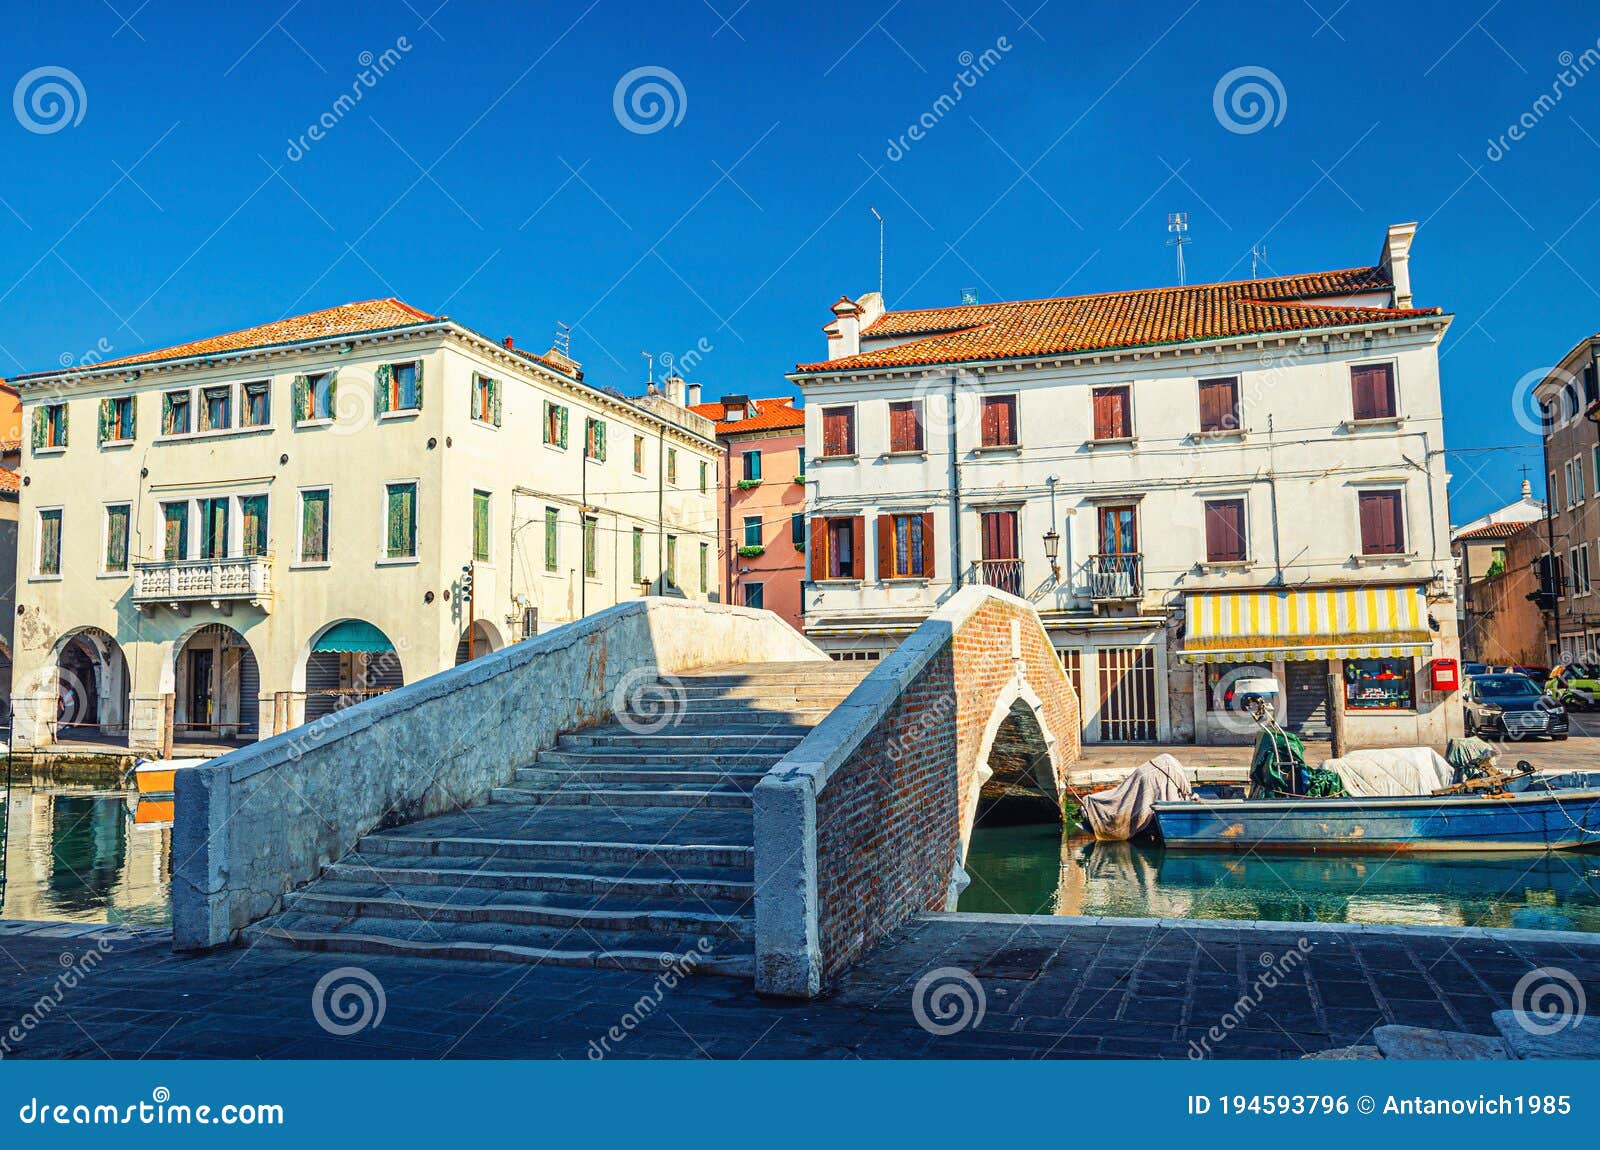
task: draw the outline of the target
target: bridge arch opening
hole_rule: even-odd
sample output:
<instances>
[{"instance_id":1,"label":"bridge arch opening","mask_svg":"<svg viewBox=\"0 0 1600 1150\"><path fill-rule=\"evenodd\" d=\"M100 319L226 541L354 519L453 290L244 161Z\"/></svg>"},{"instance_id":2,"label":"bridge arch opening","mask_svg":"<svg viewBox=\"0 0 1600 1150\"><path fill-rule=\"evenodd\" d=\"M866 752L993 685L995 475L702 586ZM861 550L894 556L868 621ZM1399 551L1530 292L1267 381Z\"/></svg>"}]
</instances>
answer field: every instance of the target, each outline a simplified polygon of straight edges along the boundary
<instances>
[{"instance_id":1,"label":"bridge arch opening","mask_svg":"<svg viewBox=\"0 0 1600 1150\"><path fill-rule=\"evenodd\" d=\"M974 782L964 801L961 824L961 858L965 862L973 828L981 817L1033 822L1062 820L1062 773L1057 764L1056 735L1050 730L1043 703L1026 681L1015 682L995 701L975 763Z\"/></svg>"}]
</instances>

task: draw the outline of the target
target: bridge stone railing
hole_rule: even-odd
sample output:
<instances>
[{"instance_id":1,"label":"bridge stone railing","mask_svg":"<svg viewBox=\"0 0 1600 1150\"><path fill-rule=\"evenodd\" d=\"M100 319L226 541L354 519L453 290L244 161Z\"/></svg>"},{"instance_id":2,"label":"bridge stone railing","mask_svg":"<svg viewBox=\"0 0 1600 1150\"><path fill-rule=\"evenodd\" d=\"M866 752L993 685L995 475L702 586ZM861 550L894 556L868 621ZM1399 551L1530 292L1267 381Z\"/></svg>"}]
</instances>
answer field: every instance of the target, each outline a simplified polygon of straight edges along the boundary
<instances>
[{"instance_id":1,"label":"bridge stone railing","mask_svg":"<svg viewBox=\"0 0 1600 1150\"><path fill-rule=\"evenodd\" d=\"M1078 701L1036 612L1027 602L988 586L963 588L914 632L755 787L757 990L797 998L815 996L887 934L923 911L950 909L965 878L961 865L990 751L1003 721L1020 710L1032 720L1009 727L1032 731L1059 794L1079 749Z\"/></svg>"},{"instance_id":2,"label":"bridge stone railing","mask_svg":"<svg viewBox=\"0 0 1600 1150\"><path fill-rule=\"evenodd\" d=\"M826 655L771 612L656 597L626 602L178 774L173 839L173 922L176 949L203 949L229 943L244 927L280 909L283 894L315 878L370 831L479 803L566 731L604 721L632 698L632 687L659 675L730 662L826 660Z\"/></svg>"}]
</instances>

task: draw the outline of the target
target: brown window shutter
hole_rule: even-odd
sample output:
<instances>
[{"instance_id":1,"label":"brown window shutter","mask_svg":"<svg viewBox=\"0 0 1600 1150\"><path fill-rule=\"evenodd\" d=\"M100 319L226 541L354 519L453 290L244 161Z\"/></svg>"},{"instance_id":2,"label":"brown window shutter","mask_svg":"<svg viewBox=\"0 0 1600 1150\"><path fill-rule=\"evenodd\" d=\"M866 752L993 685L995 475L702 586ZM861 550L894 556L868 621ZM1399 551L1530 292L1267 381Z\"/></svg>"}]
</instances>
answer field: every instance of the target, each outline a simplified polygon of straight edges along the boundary
<instances>
[{"instance_id":1,"label":"brown window shutter","mask_svg":"<svg viewBox=\"0 0 1600 1150\"><path fill-rule=\"evenodd\" d=\"M1235 500L1209 502L1205 505L1207 556L1209 562L1242 562L1247 558L1244 534L1245 527L1243 502Z\"/></svg>"},{"instance_id":2,"label":"brown window shutter","mask_svg":"<svg viewBox=\"0 0 1600 1150\"><path fill-rule=\"evenodd\" d=\"M930 579L934 578L935 565L934 518L932 511L922 513L922 577Z\"/></svg>"},{"instance_id":3,"label":"brown window shutter","mask_svg":"<svg viewBox=\"0 0 1600 1150\"><path fill-rule=\"evenodd\" d=\"M1199 385L1200 427L1203 432L1234 430L1237 424L1237 380L1231 379L1202 380Z\"/></svg>"},{"instance_id":4,"label":"brown window shutter","mask_svg":"<svg viewBox=\"0 0 1600 1150\"><path fill-rule=\"evenodd\" d=\"M810 574L813 581L827 580L829 573L829 545L830 541L829 522L826 518L813 518L811 522L810 538L811 542L811 563Z\"/></svg>"},{"instance_id":5,"label":"brown window shutter","mask_svg":"<svg viewBox=\"0 0 1600 1150\"><path fill-rule=\"evenodd\" d=\"M991 400L985 399L982 404L981 417L981 441L984 446L994 446L998 441L997 423L998 419L995 406Z\"/></svg>"},{"instance_id":6,"label":"brown window shutter","mask_svg":"<svg viewBox=\"0 0 1600 1150\"><path fill-rule=\"evenodd\" d=\"M997 428L997 445L1011 445L1017 443L1017 435L1015 415L1015 397L1003 397L995 401Z\"/></svg>"},{"instance_id":7,"label":"brown window shutter","mask_svg":"<svg viewBox=\"0 0 1600 1150\"><path fill-rule=\"evenodd\" d=\"M1404 550L1404 534L1401 498L1399 492L1363 492L1359 497L1360 523L1364 554L1398 554Z\"/></svg>"},{"instance_id":8,"label":"brown window shutter","mask_svg":"<svg viewBox=\"0 0 1600 1150\"><path fill-rule=\"evenodd\" d=\"M1353 408L1356 419L1392 418L1396 413L1392 368L1387 364L1352 367Z\"/></svg>"},{"instance_id":9,"label":"brown window shutter","mask_svg":"<svg viewBox=\"0 0 1600 1150\"><path fill-rule=\"evenodd\" d=\"M852 577L858 580L864 578L864 530L865 520L864 516L856 516L851 518L853 551L852 558Z\"/></svg>"},{"instance_id":10,"label":"brown window shutter","mask_svg":"<svg viewBox=\"0 0 1600 1150\"><path fill-rule=\"evenodd\" d=\"M894 577L894 524L893 517L888 515L878 515L877 520L877 574L880 581Z\"/></svg>"}]
</instances>

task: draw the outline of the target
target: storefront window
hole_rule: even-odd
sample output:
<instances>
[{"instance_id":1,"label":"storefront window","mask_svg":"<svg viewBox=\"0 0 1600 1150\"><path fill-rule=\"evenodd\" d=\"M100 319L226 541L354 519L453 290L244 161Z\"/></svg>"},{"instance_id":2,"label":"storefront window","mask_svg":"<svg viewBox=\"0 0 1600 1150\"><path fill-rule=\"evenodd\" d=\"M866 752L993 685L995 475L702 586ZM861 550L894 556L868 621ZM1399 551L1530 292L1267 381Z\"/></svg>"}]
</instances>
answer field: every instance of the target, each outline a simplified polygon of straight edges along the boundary
<instances>
[{"instance_id":1,"label":"storefront window","mask_svg":"<svg viewBox=\"0 0 1600 1150\"><path fill-rule=\"evenodd\" d=\"M1413 693L1414 666L1411 658L1346 660L1344 672L1347 710L1408 710L1414 708Z\"/></svg>"},{"instance_id":2,"label":"storefront window","mask_svg":"<svg viewBox=\"0 0 1600 1150\"><path fill-rule=\"evenodd\" d=\"M1206 710L1210 712L1226 712L1238 710L1235 700L1235 687L1241 680L1274 677L1271 668L1258 664L1205 664Z\"/></svg>"}]
</instances>

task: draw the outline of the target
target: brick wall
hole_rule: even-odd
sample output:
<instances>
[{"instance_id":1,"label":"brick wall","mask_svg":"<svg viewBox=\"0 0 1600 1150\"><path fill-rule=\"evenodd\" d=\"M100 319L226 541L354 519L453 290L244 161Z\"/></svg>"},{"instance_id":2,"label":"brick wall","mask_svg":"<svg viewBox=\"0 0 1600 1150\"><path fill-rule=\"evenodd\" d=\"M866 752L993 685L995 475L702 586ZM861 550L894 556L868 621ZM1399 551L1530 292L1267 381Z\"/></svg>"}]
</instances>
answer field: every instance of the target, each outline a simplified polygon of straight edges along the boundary
<instances>
[{"instance_id":1,"label":"brick wall","mask_svg":"<svg viewBox=\"0 0 1600 1150\"><path fill-rule=\"evenodd\" d=\"M914 914L948 908L992 741L1019 699L1055 741L1034 749L1051 760L1043 777L1055 780L1057 796L1078 750L1078 703L1031 605L987 588L968 588L942 607L868 677L857 691L756 788L758 988L774 993L813 995Z\"/></svg>"}]
</instances>

